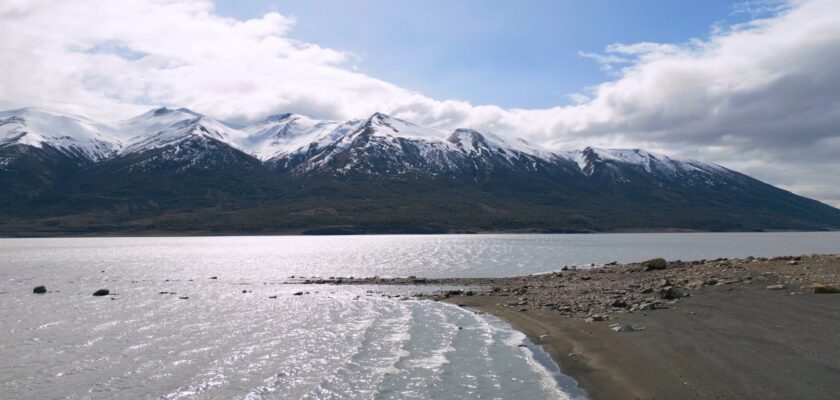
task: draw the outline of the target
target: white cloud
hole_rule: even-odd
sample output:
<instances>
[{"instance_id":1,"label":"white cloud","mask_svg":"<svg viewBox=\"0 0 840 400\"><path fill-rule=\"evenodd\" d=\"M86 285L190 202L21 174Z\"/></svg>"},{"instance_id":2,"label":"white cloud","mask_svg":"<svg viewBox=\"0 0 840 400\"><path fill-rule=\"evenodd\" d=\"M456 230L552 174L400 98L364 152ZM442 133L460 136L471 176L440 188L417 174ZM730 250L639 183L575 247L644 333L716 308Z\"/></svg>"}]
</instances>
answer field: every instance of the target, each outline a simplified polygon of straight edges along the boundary
<instances>
[{"instance_id":1,"label":"white cloud","mask_svg":"<svg viewBox=\"0 0 840 400\"><path fill-rule=\"evenodd\" d=\"M358 72L356 55L290 39L287 35L296 21L274 12L245 22L218 16L208 0L98 1L5 0L0 7L0 108L39 106L108 119L131 116L153 105L185 106L224 119L244 121L279 112L298 112L329 118L351 118L381 110L419 123L450 129L463 126L522 136L550 147L633 146L718 162L828 202L840 203L840 172L840 66L840 2L833 0L752 1L743 3L734 11L759 18L732 27L713 26L710 38L677 43L618 43L606 47L603 54L581 53L613 71L614 79L572 96L573 105L537 110L509 109L454 100L436 100Z\"/></svg>"}]
</instances>

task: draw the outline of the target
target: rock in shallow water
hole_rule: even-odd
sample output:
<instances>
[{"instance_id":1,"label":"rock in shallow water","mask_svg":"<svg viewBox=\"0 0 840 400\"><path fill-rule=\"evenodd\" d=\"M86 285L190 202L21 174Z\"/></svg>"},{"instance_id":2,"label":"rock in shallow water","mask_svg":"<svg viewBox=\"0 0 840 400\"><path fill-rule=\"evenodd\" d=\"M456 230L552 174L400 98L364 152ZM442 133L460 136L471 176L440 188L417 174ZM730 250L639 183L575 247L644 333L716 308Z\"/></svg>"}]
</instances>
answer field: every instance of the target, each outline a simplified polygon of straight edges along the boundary
<instances>
[{"instance_id":1,"label":"rock in shallow water","mask_svg":"<svg viewBox=\"0 0 840 400\"><path fill-rule=\"evenodd\" d=\"M42 285L43 286L38 286L33 289L33 293L38 294L43 294L47 292L46 287Z\"/></svg>"},{"instance_id":2,"label":"rock in shallow water","mask_svg":"<svg viewBox=\"0 0 840 400\"><path fill-rule=\"evenodd\" d=\"M106 296L111 293L110 292L109 289L99 289L93 293L93 296Z\"/></svg>"}]
</instances>

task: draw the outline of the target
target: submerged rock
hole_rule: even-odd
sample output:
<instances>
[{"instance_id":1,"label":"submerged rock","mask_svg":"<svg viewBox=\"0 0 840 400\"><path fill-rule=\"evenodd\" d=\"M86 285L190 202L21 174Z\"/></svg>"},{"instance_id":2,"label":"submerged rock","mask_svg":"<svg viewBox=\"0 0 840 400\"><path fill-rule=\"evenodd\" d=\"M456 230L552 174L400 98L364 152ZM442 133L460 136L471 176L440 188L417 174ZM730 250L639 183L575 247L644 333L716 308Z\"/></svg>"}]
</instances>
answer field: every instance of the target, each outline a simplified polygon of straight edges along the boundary
<instances>
[{"instance_id":1,"label":"submerged rock","mask_svg":"<svg viewBox=\"0 0 840 400\"><path fill-rule=\"evenodd\" d=\"M33 289L33 293L38 294L43 294L47 292L46 287L42 285L40 286L38 286Z\"/></svg>"},{"instance_id":2,"label":"submerged rock","mask_svg":"<svg viewBox=\"0 0 840 400\"><path fill-rule=\"evenodd\" d=\"M100 289L91 294L94 296L106 296L111 293L110 292L109 289Z\"/></svg>"}]
</instances>

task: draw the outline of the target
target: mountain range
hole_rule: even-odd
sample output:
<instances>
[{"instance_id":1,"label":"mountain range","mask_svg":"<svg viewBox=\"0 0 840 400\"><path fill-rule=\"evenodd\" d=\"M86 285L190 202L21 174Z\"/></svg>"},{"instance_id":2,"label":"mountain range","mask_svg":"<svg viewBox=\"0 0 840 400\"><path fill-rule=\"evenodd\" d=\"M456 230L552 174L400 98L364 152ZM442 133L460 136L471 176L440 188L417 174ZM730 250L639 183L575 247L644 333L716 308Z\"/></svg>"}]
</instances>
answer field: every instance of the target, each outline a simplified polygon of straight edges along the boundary
<instances>
[{"instance_id":1,"label":"mountain range","mask_svg":"<svg viewBox=\"0 0 840 400\"><path fill-rule=\"evenodd\" d=\"M551 151L526 141L468 129L443 132L379 113L358 120L329 121L296 114L275 115L241 128L186 109L158 108L127 120L111 123L34 108L0 111L0 235L121 234L162 233L310 233L314 234L514 231L523 232L596 232L666 230L741 231L768 230L823 230L840 228L840 210L820 202L805 198L715 164L673 158L637 149L601 149L589 147L574 151Z\"/></svg>"}]
</instances>

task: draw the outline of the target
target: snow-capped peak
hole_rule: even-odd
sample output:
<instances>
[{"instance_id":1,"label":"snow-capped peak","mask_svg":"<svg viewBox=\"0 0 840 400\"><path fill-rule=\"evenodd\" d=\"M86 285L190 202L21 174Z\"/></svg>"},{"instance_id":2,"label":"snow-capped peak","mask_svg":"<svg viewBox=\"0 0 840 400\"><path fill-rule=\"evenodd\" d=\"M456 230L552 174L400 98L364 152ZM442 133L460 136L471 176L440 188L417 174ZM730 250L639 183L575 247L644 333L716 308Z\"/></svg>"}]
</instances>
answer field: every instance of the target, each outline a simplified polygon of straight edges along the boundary
<instances>
[{"instance_id":1,"label":"snow-capped peak","mask_svg":"<svg viewBox=\"0 0 840 400\"><path fill-rule=\"evenodd\" d=\"M193 138L205 138L223 142L235 148L241 147L236 143L242 139L242 133L222 122L185 108L173 109L162 107L150 111L133 118L117 123L117 129L121 134L130 138L122 153L130 153L176 145Z\"/></svg>"},{"instance_id":2,"label":"snow-capped peak","mask_svg":"<svg viewBox=\"0 0 840 400\"><path fill-rule=\"evenodd\" d=\"M259 159L266 160L315 147L323 147L338 140L353 131L362 123L358 120L353 120L342 122L337 121L321 120L298 114L279 114L267 118L261 122L243 129L243 138L242 145Z\"/></svg>"},{"instance_id":3,"label":"snow-capped peak","mask_svg":"<svg viewBox=\"0 0 840 400\"><path fill-rule=\"evenodd\" d=\"M18 144L41 148L48 146L55 148L69 155L80 156L93 161L99 161L113 156L122 146L121 141L115 137L111 128L104 124L82 117L70 115L34 108L24 108L0 112L0 146Z\"/></svg>"},{"instance_id":4,"label":"snow-capped peak","mask_svg":"<svg viewBox=\"0 0 840 400\"><path fill-rule=\"evenodd\" d=\"M551 159L552 152L532 144L522 139L505 139L492 133L482 133L472 129L459 128L452 133L447 140L460 148L467 154L498 153L504 155L506 158L517 157L524 155L546 160Z\"/></svg>"},{"instance_id":5,"label":"snow-capped peak","mask_svg":"<svg viewBox=\"0 0 840 400\"><path fill-rule=\"evenodd\" d=\"M374 136L413 139L441 141L445 140L445 133L436 129L420 126L413 123L378 112L376 112L369 117L365 122L363 126L368 129L370 134Z\"/></svg>"}]
</instances>

